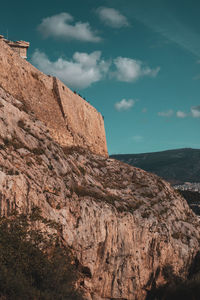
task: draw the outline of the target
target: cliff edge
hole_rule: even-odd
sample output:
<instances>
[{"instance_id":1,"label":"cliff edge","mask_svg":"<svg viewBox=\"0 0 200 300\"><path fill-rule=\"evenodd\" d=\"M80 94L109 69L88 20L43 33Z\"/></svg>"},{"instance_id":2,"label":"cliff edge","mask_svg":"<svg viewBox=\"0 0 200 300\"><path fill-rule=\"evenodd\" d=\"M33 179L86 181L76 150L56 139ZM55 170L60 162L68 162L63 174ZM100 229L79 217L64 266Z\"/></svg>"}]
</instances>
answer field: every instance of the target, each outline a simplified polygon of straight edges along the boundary
<instances>
[{"instance_id":1,"label":"cliff edge","mask_svg":"<svg viewBox=\"0 0 200 300\"><path fill-rule=\"evenodd\" d=\"M0 88L0 215L5 215L13 208L26 212L30 211L33 205L40 207L43 216L55 221L60 224L60 232L63 243L69 246L75 255L77 268L81 265L82 278L77 284L88 300L144 300L151 289L167 282L166 270L181 278L186 277L191 263L199 249L199 221L186 202L170 185L155 175L112 159L97 155L81 148L74 150L69 148L64 150L51 136L48 132L48 128L33 114L24 111L24 100L21 96L22 102ZM24 94L25 90L18 88L18 92ZM42 86L42 81L36 81Z\"/></svg>"},{"instance_id":2,"label":"cliff edge","mask_svg":"<svg viewBox=\"0 0 200 300\"><path fill-rule=\"evenodd\" d=\"M77 146L88 149L92 152L107 157L108 157L103 117L95 108L78 95L74 93L59 80L57 78L45 75L16 53L2 40L0 40L0 86L5 90L18 99L24 104L24 108L35 113L36 117L45 123L54 139L62 146Z\"/></svg>"}]
</instances>

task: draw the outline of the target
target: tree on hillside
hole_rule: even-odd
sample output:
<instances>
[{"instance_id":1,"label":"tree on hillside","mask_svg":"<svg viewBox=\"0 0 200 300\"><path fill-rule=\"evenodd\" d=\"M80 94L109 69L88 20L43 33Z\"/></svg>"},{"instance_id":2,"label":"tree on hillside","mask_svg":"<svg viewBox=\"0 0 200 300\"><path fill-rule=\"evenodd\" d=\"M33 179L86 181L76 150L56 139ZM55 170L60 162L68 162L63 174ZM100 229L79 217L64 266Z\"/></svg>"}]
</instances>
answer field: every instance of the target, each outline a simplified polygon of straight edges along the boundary
<instances>
[{"instance_id":1,"label":"tree on hillside","mask_svg":"<svg viewBox=\"0 0 200 300\"><path fill-rule=\"evenodd\" d=\"M74 283L77 278L77 272L73 263L73 259L72 255L68 249L61 247L57 235L44 230L45 227L55 231L58 229L57 224L42 217L39 210L35 208L27 217L25 214L19 214L15 211L7 217L0 217L0 298L8 300L20 300L25 299L36 300L80 300L82 298L75 289Z\"/></svg>"}]
</instances>

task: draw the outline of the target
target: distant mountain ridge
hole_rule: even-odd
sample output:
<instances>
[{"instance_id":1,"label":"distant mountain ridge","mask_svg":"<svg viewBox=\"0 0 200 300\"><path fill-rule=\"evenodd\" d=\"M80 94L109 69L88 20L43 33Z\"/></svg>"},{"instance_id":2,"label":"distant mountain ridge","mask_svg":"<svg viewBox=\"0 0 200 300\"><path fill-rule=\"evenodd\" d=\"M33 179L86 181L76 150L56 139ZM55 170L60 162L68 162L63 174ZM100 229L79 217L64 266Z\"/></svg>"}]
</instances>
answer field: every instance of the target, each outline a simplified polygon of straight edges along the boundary
<instances>
[{"instance_id":1,"label":"distant mountain ridge","mask_svg":"<svg viewBox=\"0 0 200 300\"><path fill-rule=\"evenodd\" d=\"M159 152L136 154L125 154L111 155L111 157L126 163L153 173L154 173L168 181L172 184L182 184L185 182L200 182L200 149L185 148L181 149L169 150Z\"/></svg>"}]
</instances>

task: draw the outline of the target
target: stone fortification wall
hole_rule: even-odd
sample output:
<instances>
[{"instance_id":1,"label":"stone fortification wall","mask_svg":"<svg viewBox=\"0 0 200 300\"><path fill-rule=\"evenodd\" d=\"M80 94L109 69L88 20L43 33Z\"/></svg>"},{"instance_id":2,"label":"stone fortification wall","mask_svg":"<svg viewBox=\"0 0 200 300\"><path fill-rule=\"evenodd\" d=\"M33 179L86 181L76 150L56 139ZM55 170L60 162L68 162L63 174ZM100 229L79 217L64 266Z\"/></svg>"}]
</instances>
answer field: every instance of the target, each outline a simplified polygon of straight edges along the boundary
<instances>
[{"instance_id":1,"label":"stone fortification wall","mask_svg":"<svg viewBox=\"0 0 200 300\"><path fill-rule=\"evenodd\" d=\"M102 149L106 150L106 140L104 128L104 123L102 115L92 106L86 101L78 95L73 92L62 83L61 81L54 77L54 91L57 91L62 113L64 117L68 130L71 134L73 138L73 144L78 145L83 145L87 144L90 150L95 153L98 148L99 152Z\"/></svg>"},{"instance_id":2,"label":"stone fortification wall","mask_svg":"<svg viewBox=\"0 0 200 300\"><path fill-rule=\"evenodd\" d=\"M2 40L0 40L0 86L16 98L22 101L27 109L34 112L37 118L44 122L47 126L53 138L62 146L78 146L89 149L94 153L107 156L107 151L104 124L101 114L97 112L97 110L69 89L60 81L50 76L45 75L16 53Z\"/></svg>"}]
</instances>

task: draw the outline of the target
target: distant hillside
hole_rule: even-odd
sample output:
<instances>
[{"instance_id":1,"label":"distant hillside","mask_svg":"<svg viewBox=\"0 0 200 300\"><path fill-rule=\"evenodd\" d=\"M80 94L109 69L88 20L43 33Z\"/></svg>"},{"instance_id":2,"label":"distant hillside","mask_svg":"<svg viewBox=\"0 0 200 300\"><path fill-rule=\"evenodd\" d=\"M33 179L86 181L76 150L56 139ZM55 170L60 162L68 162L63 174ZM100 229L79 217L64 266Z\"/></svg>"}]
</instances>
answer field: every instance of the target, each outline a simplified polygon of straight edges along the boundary
<instances>
[{"instance_id":1,"label":"distant hillside","mask_svg":"<svg viewBox=\"0 0 200 300\"><path fill-rule=\"evenodd\" d=\"M173 184L181 184L185 182L200 182L200 149L183 148L183 149L169 150L160 152L137 154L127 154L111 155L111 157L126 163L145 170L156 174L161 177Z\"/></svg>"}]
</instances>

